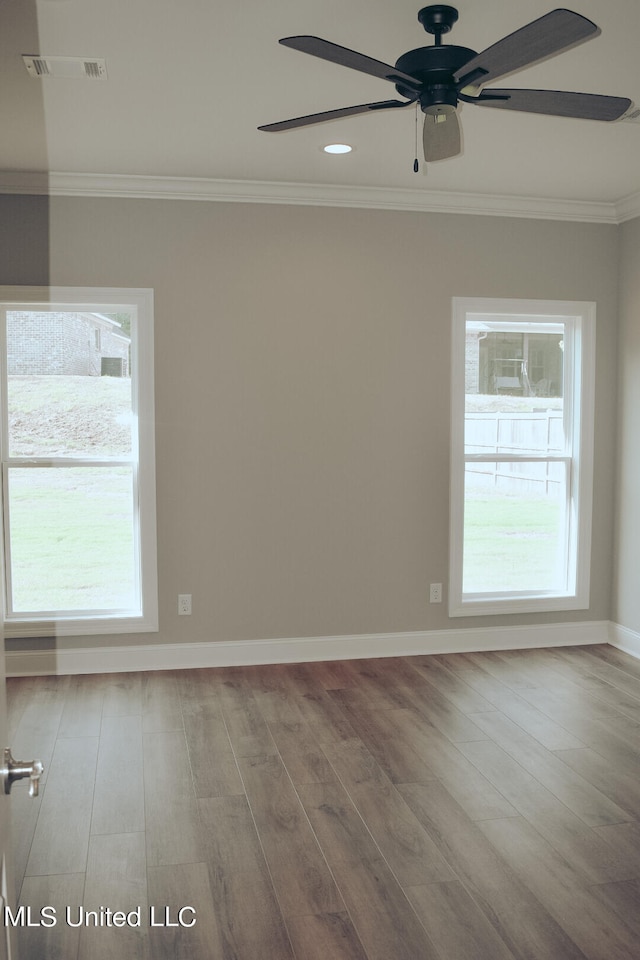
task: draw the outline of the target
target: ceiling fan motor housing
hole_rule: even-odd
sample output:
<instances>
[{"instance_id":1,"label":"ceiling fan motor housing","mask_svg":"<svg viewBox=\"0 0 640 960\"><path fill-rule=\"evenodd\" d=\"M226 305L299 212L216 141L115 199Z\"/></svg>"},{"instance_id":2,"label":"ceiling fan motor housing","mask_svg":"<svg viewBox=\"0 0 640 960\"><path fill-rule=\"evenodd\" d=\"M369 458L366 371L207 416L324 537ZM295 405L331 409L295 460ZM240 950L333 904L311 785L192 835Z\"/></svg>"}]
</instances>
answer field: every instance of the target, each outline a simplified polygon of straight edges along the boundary
<instances>
[{"instance_id":1,"label":"ceiling fan motor housing","mask_svg":"<svg viewBox=\"0 0 640 960\"><path fill-rule=\"evenodd\" d=\"M454 79L453 74L466 63L476 56L476 52L468 48L452 45L442 45L417 48L404 54L397 60L395 67L405 73L415 77L422 85L419 97L421 108L425 111L434 105L445 104L455 107L458 102L458 86ZM395 88L401 96L411 99L415 97L415 91L399 83Z\"/></svg>"}]
</instances>

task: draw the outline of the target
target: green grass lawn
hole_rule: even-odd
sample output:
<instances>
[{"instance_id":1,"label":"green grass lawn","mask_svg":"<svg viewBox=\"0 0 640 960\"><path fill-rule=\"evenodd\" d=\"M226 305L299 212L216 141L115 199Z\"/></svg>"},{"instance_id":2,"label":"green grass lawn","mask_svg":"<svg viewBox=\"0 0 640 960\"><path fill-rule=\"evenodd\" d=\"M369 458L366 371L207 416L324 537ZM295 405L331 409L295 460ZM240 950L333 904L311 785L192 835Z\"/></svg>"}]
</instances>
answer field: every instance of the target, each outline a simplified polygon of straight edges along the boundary
<instances>
[{"instance_id":1,"label":"green grass lawn","mask_svg":"<svg viewBox=\"0 0 640 960\"><path fill-rule=\"evenodd\" d=\"M478 489L468 492L465 507L464 544L464 592L543 590L558 587L558 545L564 541L562 534L562 514L560 502L556 497L529 494L497 493Z\"/></svg>"},{"instance_id":2,"label":"green grass lawn","mask_svg":"<svg viewBox=\"0 0 640 960\"><path fill-rule=\"evenodd\" d=\"M34 468L9 471L10 521L13 612L130 608L134 602L134 559L131 470L127 468L70 468L51 470Z\"/></svg>"},{"instance_id":3,"label":"green grass lawn","mask_svg":"<svg viewBox=\"0 0 640 960\"><path fill-rule=\"evenodd\" d=\"M134 527L131 467L78 466L10 468L8 486L12 580L12 608L15 613L132 609L137 589L133 532ZM10 447L12 456L31 457L129 458L131 447L131 383L128 379L106 377L26 376L9 378L8 394Z\"/></svg>"},{"instance_id":4,"label":"green grass lawn","mask_svg":"<svg viewBox=\"0 0 640 960\"><path fill-rule=\"evenodd\" d=\"M126 378L78 376L9 376L8 381L9 443L11 456L26 457L83 456L98 457L128 456L131 451L131 381Z\"/></svg>"}]
</instances>

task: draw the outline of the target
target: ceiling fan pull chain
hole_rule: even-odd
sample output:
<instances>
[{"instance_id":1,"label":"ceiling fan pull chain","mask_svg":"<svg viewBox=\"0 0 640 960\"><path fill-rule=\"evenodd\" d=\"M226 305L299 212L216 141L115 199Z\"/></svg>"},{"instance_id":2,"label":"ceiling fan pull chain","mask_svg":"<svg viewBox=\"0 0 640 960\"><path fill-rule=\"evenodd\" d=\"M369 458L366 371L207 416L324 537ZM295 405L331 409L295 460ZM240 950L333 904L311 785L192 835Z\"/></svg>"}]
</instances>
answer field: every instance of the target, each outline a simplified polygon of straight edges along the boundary
<instances>
[{"instance_id":1,"label":"ceiling fan pull chain","mask_svg":"<svg viewBox=\"0 0 640 960\"><path fill-rule=\"evenodd\" d=\"M418 174L419 170L418 149L418 104L416 101L415 122L415 157L413 165L413 172Z\"/></svg>"}]
</instances>

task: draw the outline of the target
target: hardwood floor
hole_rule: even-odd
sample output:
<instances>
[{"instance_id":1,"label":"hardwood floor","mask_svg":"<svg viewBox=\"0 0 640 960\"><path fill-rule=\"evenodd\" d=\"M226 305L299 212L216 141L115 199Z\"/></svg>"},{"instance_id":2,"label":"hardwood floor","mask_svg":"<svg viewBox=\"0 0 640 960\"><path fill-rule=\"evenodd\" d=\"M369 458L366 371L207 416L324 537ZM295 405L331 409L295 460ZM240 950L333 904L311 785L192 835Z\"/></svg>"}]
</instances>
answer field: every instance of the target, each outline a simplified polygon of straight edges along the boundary
<instances>
[{"instance_id":1,"label":"hardwood floor","mask_svg":"<svg viewBox=\"0 0 640 960\"><path fill-rule=\"evenodd\" d=\"M638 960L640 936L640 662L608 646L95 676L8 680L10 741L16 757L40 756L46 766L39 799L30 800L22 783L12 793L13 836L20 903L32 911L18 931L22 960L485 960Z\"/></svg>"}]
</instances>

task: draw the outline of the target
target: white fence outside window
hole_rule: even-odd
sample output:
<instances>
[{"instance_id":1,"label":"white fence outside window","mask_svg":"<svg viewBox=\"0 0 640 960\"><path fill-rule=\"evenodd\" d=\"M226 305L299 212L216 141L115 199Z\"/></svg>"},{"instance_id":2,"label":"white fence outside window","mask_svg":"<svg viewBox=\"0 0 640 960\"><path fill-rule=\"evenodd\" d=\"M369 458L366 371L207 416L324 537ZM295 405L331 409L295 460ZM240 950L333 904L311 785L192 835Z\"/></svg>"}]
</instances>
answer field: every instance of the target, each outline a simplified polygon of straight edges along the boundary
<instances>
[{"instance_id":1,"label":"white fence outside window","mask_svg":"<svg viewBox=\"0 0 640 960\"><path fill-rule=\"evenodd\" d=\"M537 412L489 412L467 413L465 417L465 444L468 453L487 454L513 454L539 456L563 454L563 415L561 409ZM522 462L468 462L467 475L473 474L473 485L515 494L528 493L556 496L560 491L564 476L563 464L555 463L526 461Z\"/></svg>"}]
</instances>

